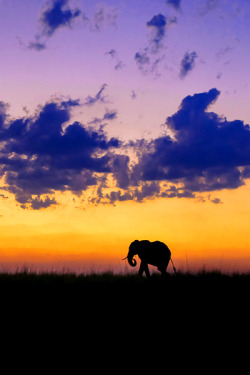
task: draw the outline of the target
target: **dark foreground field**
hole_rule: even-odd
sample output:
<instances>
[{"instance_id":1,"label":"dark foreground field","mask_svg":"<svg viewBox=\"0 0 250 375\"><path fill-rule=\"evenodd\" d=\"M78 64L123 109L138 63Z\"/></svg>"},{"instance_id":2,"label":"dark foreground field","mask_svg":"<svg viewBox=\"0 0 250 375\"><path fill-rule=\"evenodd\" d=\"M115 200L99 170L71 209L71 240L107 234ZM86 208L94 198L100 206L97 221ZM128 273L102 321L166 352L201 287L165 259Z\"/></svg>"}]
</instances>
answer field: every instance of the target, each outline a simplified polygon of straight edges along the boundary
<instances>
[{"instance_id":1,"label":"dark foreground field","mask_svg":"<svg viewBox=\"0 0 250 375\"><path fill-rule=\"evenodd\" d=\"M42 310L54 310L61 309L62 315L66 310L69 314L81 311L87 314L97 313L101 316L110 313L114 314L118 312L122 314L126 312L132 317L137 309L144 313L157 311L165 316L167 320L172 312L176 313L184 318L190 314L206 314L215 312L229 314L237 314L240 310L248 311L250 299L250 274L236 274L228 275L217 272L183 273L172 274L164 277L158 274L153 274L150 279L133 275L119 275L110 273L84 275L48 273L19 272L14 274L10 273L0 273L0 297L3 303L8 301L6 307L14 305L19 310L39 307Z\"/></svg>"},{"instance_id":2,"label":"dark foreground field","mask_svg":"<svg viewBox=\"0 0 250 375\"><path fill-rule=\"evenodd\" d=\"M159 275L154 275L149 279L132 275L115 275L111 273L87 275L63 274L36 274L24 272L15 274L1 273L0 281L1 326L7 333L11 344L1 337L2 341L11 352L14 346L25 352L26 361L30 360L32 351L42 356L37 362L39 366L49 358L56 358L56 363L62 364L68 359L72 365L77 360L85 369L90 360L91 373L102 371L130 372L135 369L140 373L147 370L149 363L155 371L161 371L162 367L176 373L193 370L198 365L199 373L207 372L211 367L221 371L233 361L237 352L245 356L244 347L248 352L250 308L250 274L224 275L218 272L190 274L184 273L172 274L163 278ZM241 358L237 365L243 364Z\"/></svg>"}]
</instances>

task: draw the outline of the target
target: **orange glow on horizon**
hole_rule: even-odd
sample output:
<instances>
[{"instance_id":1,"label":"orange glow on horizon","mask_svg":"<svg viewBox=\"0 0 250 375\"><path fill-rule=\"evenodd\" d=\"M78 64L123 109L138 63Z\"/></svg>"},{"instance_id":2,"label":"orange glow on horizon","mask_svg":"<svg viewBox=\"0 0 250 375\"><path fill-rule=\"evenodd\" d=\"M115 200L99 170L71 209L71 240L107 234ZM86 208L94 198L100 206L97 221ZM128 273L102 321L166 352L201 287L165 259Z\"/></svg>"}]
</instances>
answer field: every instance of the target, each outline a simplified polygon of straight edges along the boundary
<instances>
[{"instance_id":1,"label":"orange glow on horizon","mask_svg":"<svg viewBox=\"0 0 250 375\"><path fill-rule=\"evenodd\" d=\"M201 203L201 199L188 199L184 198L160 199L149 200L145 203L125 202L117 203L117 207L109 206L91 207L85 210L76 208L72 203L37 211L25 210L15 207L15 215L13 215L13 208L14 202L3 201L0 238L1 242L0 255L0 261L3 267L9 263L18 264L36 264L40 263L53 265L58 263L80 265L83 269L92 268L102 269L104 267L131 271L130 267L120 260L127 255L129 244L136 239L160 240L166 243L170 248L177 267L182 269L210 267L225 269L230 268L237 271L250 269L250 241L248 224L250 201L249 189L250 185L246 185L236 190L215 192L211 194L213 198L218 196L224 204L212 204L208 193L202 195L206 198L206 203ZM7 210L11 204L12 214Z\"/></svg>"}]
</instances>

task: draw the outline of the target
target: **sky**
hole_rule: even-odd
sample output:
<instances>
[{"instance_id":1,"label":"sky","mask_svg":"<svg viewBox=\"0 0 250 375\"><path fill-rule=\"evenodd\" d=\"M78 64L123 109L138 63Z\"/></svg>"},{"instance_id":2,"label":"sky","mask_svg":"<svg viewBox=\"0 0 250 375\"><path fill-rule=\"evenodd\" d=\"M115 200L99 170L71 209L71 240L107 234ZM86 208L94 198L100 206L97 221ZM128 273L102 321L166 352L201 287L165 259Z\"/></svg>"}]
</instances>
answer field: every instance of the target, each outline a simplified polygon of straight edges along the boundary
<instances>
[{"instance_id":1,"label":"sky","mask_svg":"<svg viewBox=\"0 0 250 375\"><path fill-rule=\"evenodd\" d=\"M122 260L127 254L129 244L136 239L161 240L169 246L177 269L214 268L226 271L250 270L250 238L249 234L250 196L250 77L249 72L250 50L250 5L248 0L107 0L102 2L93 0L0 0L0 13L1 78L0 87L0 268L11 269L26 267L54 269L71 269L83 272L110 269L120 272L130 271L129 266Z\"/></svg>"}]
</instances>

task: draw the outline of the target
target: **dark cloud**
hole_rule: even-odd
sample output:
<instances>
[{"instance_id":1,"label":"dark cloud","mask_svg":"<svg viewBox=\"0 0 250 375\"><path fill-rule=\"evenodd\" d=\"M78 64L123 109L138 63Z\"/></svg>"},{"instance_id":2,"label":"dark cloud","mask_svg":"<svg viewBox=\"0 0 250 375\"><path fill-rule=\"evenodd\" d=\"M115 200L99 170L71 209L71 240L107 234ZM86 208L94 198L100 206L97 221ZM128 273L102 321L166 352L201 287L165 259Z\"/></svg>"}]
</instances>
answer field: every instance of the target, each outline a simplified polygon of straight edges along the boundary
<instances>
[{"instance_id":1,"label":"dark cloud","mask_svg":"<svg viewBox=\"0 0 250 375\"><path fill-rule=\"evenodd\" d=\"M164 15L160 14L156 15L151 19L151 20L146 23L147 27L149 27L153 29L155 34L153 38L153 42L157 45L159 44L165 35L167 23L167 19Z\"/></svg>"},{"instance_id":2,"label":"dark cloud","mask_svg":"<svg viewBox=\"0 0 250 375\"><path fill-rule=\"evenodd\" d=\"M181 62L181 64L180 77L183 78L194 68L195 64L195 60L198 56L196 52L194 51L190 53L188 52L186 52Z\"/></svg>"},{"instance_id":3,"label":"dark cloud","mask_svg":"<svg viewBox=\"0 0 250 375\"><path fill-rule=\"evenodd\" d=\"M134 58L137 65L140 70L144 73L153 73L157 76L160 76L158 67L160 62L164 60L165 55L159 55L164 48L163 40L164 40L167 31L170 26L177 23L177 17L167 17L160 13L152 17L152 19L146 22L146 26L151 30L149 37L149 42L147 46L143 48L136 52Z\"/></svg>"},{"instance_id":4,"label":"dark cloud","mask_svg":"<svg viewBox=\"0 0 250 375\"><path fill-rule=\"evenodd\" d=\"M211 202L215 204L222 204L223 202L219 199L221 198L213 198L215 199L210 199Z\"/></svg>"},{"instance_id":5,"label":"dark cloud","mask_svg":"<svg viewBox=\"0 0 250 375\"><path fill-rule=\"evenodd\" d=\"M41 11L41 13L39 21L40 31L35 35L34 40L26 44L18 36L19 45L23 48L30 50L34 50L39 52L44 50L47 48L47 44L48 38L51 38L54 34L56 30L63 27L72 28L74 20L80 16L82 12L79 8L73 9L69 8L69 0L49 0L46 4Z\"/></svg>"},{"instance_id":6,"label":"dark cloud","mask_svg":"<svg viewBox=\"0 0 250 375\"><path fill-rule=\"evenodd\" d=\"M163 14L159 13L159 14L154 16L151 20L146 23L146 26L152 30L153 32L150 41L153 46L153 52L157 52L160 47L161 49L161 43L163 39L165 36L167 29L170 25L178 23L177 22L177 18L175 17L165 17Z\"/></svg>"},{"instance_id":7,"label":"dark cloud","mask_svg":"<svg viewBox=\"0 0 250 375\"><path fill-rule=\"evenodd\" d=\"M70 9L68 0L53 0L46 4L48 5L43 9L41 16L40 21L42 28L42 35L47 37L51 37L58 28L65 27L71 27L74 19L80 16L81 12L80 8L74 9Z\"/></svg>"},{"instance_id":8,"label":"dark cloud","mask_svg":"<svg viewBox=\"0 0 250 375\"><path fill-rule=\"evenodd\" d=\"M103 95L103 93L107 86L107 84L103 84L98 92L94 97L90 96L87 96L84 103L82 104L89 106L91 106L97 103L98 102L106 103L107 101L107 97Z\"/></svg>"},{"instance_id":9,"label":"dark cloud","mask_svg":"<svg viewBox=\"0 0 250 375\"><path fill-rule=\"evenodd\" d=\"M172 6L173 7L177 10L181 9L180 8L181 2L181 0L166 0L166 2L167 4Z\"/></svg>"},{"instance_id":10,"label":"dark cloud","mask_svg":"<svg viewBox=\"0 0 250 375\"><path fill-rule=\"evenodd\" d=\"M129 188L127 189L112 191L109 193L104 194L102 190L99 190L97 196L91 199L91 202L95 204L110 204L115 205L116 202L131 201L135 201L139 203L143 202L147 199L149 199L161 196L160 191L160 184L154 181L152 182L144 182L140 184L140 186L133 189Z\"/></svg>"},{"instance_id":11,"label":"dark cloud","mask_svg":"<svg viewBox=\"0 0 250 375\"><path fill-rule=\"evenodd\" d=\"M149 146L152 151L142 154L139 162L141 173L140 179L148 181L166 181L174 183L182 183L184 191L191 193L198 192L211 191L225 189L234 189L244 184L244 168L250 166L250 156L249 152L250 144L250 127L239 120L229 121L212 112L208 112L208 108L216 101L220 93L217 89L212 89L208 92L186 97L182 102L178 112L172 116L167 118L166 125L174 134L175 138L174 140L168 136L162 136L150 142Z\"/></svg>"},{"instance_id":12,"label":"dark cloud","mask_svg":"<svg viewBox=\"0 0 250 375\"><path fill-rule=\"evenodd\" d=\"M130 160L128 156L124 155L118 155L114 157L112 167L113 174L116 180L118 188L126 189L129 187L130 181L130 175L129 164Z\"/></svg>"},{"instance_id":13,"label":"dark cloud","mask_svg":"<svg viewBox=\"0 0 250 375\"><path fill-rule=\"evenodd\" d=\"M102 118L98 118L96 117L91 121L87 123L91 125L97 124L98 125L102 124L103 127L106 123L103 122L110 121L111 121L117 118L117 111L115 110L107 110L106 108L106 111Z\"/></svg>"},{"instance_id":14,"label":"dark cloud","mask_svg":"<svg viewBox=\"0 0 250 375\"><path fill-rule=\"evenodd\" d=\"M55 198L48 196L58 191L70 191L76 194L80 194L90 186L96 185L98 181L98 174L112 173L111 167L113 158L112 150L120 147L120 141L115 138L108 138L102 127L96 130L90 129L78 122L67 125L70 120L72 108L80 105L80 100L68 100L50 102L39 108L35 116L7 121L7 116L5 112L6 106L0 106L0 117L2 124L0 131L1 152L0 157L0 175L6 180L4 189L14 194L21 207L30 207L34 209L45 208L56 203ZM106 119L114 117L114 113L106 112Z\"/></svg>"},{"instance_id":15,"label":"dark cloud","mask_svg":"<svg viewBox=\"0 0 250 375\"><path fill-rule=\"evenodd\" d=\"M79 7L72 9L70 6L70 0L51 0L46 2L46 5L42 8L39 20L39 32L35 35L34 40L28 43L24 43L21 38L17 37L18 42L21 47L25 49L37 51L44 51L47 47L48 39L52 37L58 29L65 28L72 29L76 20L84 26L89 27L89 30L96 32L100 31L107 26L117 26L116 24L119 14L117 8L111 7L103 3L99 5L95 13L91 17L87 17L83 11ZM117 70L121 69L126 65L120 60L118 60L115 65L114 69Z\"/></svg>"},{"instance_id":16,"label":"dark cloud","mask_svg":"<svg viewBox=\"0 0 250 375\"><path fill-rule=\"evenodd\" d=\"M117 111L113 110L111 111L107 110L103 117L103 120L112 120L117 118Z\"/></svg>"},{"instance_id":17,"label":"dark cloud","mask_svg":"<svg viewBox=\"0 0 250 375\"><path fill-rule=\"evenodd\" d=\"M224 189L235 189L243 185L245 180L250 177L250 127L239 120L230 121L209 110L211 106L218 98L221 93L215 88L207 92L191 95L183 99L177 112L166 119L165 125L172 136L164 135L149 141L142 139L124 144L116 138L109 138L104 130L103 121L111 121L117 117L116 111L106 110L105 114L92 127L76 122L71 122L72 112L75 107L86 107L86 102L69 98L54 100L38 108L35 115L13 120L7 113L8 105L0 101L0 175L5 183L1 189L12 193L22 208L43 209L56 204L56 192L69 191L80 196L87 190L92 194L88 201L92 204L114 204L119 201L132 200L139 202L158 197L165 198L195 198L197 193L199 201L204 201L200 193L218 191ZM216 205L222 203L219 198L210 199L210 194L208 200ZM129 157L132 150L137 159Z\"/></svg>"},{"instance_id":18,"label":"dark cloud","mask_svg":"<svg viewBox=\"0 0 250 375\"><path fill-rule=\"evenodd\" d=\"M30 200L29 203L31 203L31 208L35 210L38 210L43 208L47 208L51 206L52 205L56 205L57 203L55 199L53 197L52 199L47 196L44 200L38 197L35 198Z\"/></svg>"}]
</instances>

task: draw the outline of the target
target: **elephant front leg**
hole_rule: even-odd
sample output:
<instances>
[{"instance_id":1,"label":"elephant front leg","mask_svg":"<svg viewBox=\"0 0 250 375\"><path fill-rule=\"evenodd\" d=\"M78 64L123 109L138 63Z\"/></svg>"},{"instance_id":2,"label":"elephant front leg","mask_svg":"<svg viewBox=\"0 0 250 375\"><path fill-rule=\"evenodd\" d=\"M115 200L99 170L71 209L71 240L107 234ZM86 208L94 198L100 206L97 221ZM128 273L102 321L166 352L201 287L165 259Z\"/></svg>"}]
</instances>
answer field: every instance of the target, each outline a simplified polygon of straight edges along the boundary
<instances>
[{"instance_id":1,"label":"elephant front leg","mask_svg":"<svg viewBox=\"0 0 250 375\"><path fill-rule=\"evenodd\" d=\"M141 262L139 270L139 274L141 277L144 271L145 271L147 277L151 277L150 276L148 265L147 263Z\"/></svg>"}]
</instances>

